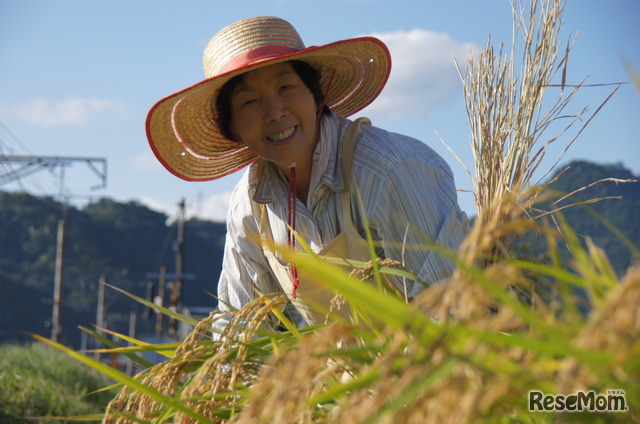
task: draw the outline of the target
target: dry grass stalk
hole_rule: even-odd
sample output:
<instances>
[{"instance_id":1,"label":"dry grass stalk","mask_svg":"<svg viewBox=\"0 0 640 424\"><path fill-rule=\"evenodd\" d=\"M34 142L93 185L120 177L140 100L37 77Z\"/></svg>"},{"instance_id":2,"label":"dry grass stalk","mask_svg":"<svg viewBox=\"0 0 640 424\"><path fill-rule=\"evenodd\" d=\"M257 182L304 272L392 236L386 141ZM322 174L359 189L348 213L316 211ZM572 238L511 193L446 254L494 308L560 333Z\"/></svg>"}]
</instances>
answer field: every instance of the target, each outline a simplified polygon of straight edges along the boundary
<instances>
[{"instance_id":1,"label":"dry grass stalk","mask_svg":"<svg viewBox=\"0 0 640 424\"><path fill-rule=\"evenodd\" d=\"M595 310L592 315L575 338L575 345L587 349L610 353L614 359L613 368L605 371L617 376L620 382L624 384L623 388L630 387L633 381L640 377L638 369L629 371L629 365L636 359L640 349L640 282L640 265L629 269L619 285L611 290L602 305ZM563 367L556 380L560 390L569 393L579 390L586 390L597 385L604 370L591 369L579 364L574 359L570 358L564 361ZM638 399L628 399L638 407Z\"/></svg>"},{"instance_id":2,"label":"dry grass stalk","mask_svg":"<svg viewBox=\"0 0 640 424\"><path fill-rule=\"evenodd\" d=\"M619 423L640 422L640 388L637 383L640 379L640 368L638 361L640 350L640 281L640 265L630 268L619 285L612 290L588 320L574 340L575 346L591 351L606 353L614 359L605 367L590 367L580 363L573 356L563 359L559 372L555 376L555 386L558 393L572 393L593 390L602 394L609 389L624 390L629 410L625 413L606 414L606 422ZM571 417L566 417L569 423Z\"/></svg>"},{"instance_id":3,"label":"dry grass stalk","mask_svg":"<svg viewBox=\"0 0 640 424\"><path fill-rule=\"evenodd\" d=\"M263 296L250 303L233 315L229 328L225 329L221 343L214 346L215 354L204 362L188 385L184 388L181 395L182 399L195 399L184 403L195 408L197 412L209 417L218 408L238 408L244 396L239 396L237 392L239 387L245 387L251 385L256 378L261 363L250 357L251 350L249 344L261 328L270 328L274 318L271 314L274 309L283 305L288 299L283 295L277 296ZM182 415L177 413L177 420L181 422Z\"/></svg>"},{"instance_id":4,"label":"dry grass stalk","mask_svg":"<svg viewBox=\"0 0 640 424\"><path fill-rule=\"evenodd\" d=\"M576 123L583 122L577 131L568 141L562 154L534 186L550 173L586 126L615 92L617 87L590 116L585 108L574 114L566 111L577 93L585 84L566 85L567 60L571 47L571 41L560 57L558 36L561 26L564 1L556 0L531 0L527 19L524 11L518 11L512 1L514 20L514 37L510 53L506 54L502 44L496 53L490 39L476 57L469 55L464 73L458 67L463 83L465 101L471 132L471 144L475 166L473 175L468 171L474 185L475 200L478 212L477 223L482 226L501 210L500 203L516 201L533 206L537 197L546 190L548 183L530 191L534 177L545 155L547 147L565 136ZM545 104L545 95L548 88L555 85L561 88L557 99L550 105ZM516 47L522 46L519 78L515 67L517 58ZM547 135L549 130L561 124L559 134ZM560 71L562 79L561 84L551 84ZM522 214L528 214L531 209L525 209ZM517 43L521 34L523 42ZM566 124L559 123L568 120Z\"/></svg>"},{"instance_id":5,"label":"dry grass stalk","mask_svg":"<svg viewBox=\"0 0 640 424\"><path fill-rule=\"evenodd\" d=\"M559 18L563 7L561 2L545 3L541 9L539 22L536 18L538 1L533 0L530 8L529 25L525 25L520 18L514 21L520 24L514 29L514 39L510 56L505 58L502 45L496 55L490 40L476 58L470 55L463 80L464 93L471 132L471 142L475 166L474 186L479 219L483 221L491 217L491 211L503 201L503 196L512 193L517 196L528 183L544 152L532 156L533 147L552 117L548 116L540 123L535 122L540 116L545 90L554 75L557 58L557 37L561 22ZM518 30L523 34L522 73L519 81L514 70Z\"/></svg>"},{"instance_id":6,"label":"dry grass stalk","mask_svg":"<svg viewBox=\"0 0 640 424\"><path fill-rule=\"evenodd\" d=\"M306 402L311 396L316 395L326 388L326 384L340 379L344 371L338 364L340 362L331 360L327 352L335 349L342 339L351 335L353 329L347 325L332 325L303 339L298 348L285 351L278 355L274 355L262 369L250 393L246 407L228 423L300 423L323 422L323 411L316 409L316 405L310 405Z\"/></svg>"},{"instance_id":7,"label":"dry grass stalk","mask_svg":"<svg viewBox=\"0 0 640 424\"><path fill-rule=\"evenodd\" d=\"M214 322L226 316L216 311L201 321L174 353L174 357L137 376L142 382L168 396L185 399L184 404L194 408L198 412L206 416L217 407L232 407L239 398L235 395L238 385L246 384L255 378L257 367L247 356L249 349L246 344L251 341L257 330L274 319L270 313L286 301L286 296L263 296L239 311L231 313L231 321L217 341L202 343L211 337L211 328ZM166 410L167 405L156 401L144 394L125 387L109 405L103 422L111 424L127 424L142 420L153 420ZM185 416L177 414L177 422L190 422Z\"/></svg>"},{"instance_id":8,"label":"dry grass stalk","mask_svg":"<svg viewBox=\"0 0 640 424\"><path fill-rule=\"evenodd\" d=\"M178 388L180 382L193 366L192 362L210 354L210 348L199 344L215 320L215 314L211 314L208 318L203 319L176 351L174 357L170 360L157 365L146 372L138 375L139 380L166 395L173 396ZM153 400L147 396L128 387L124 387L115 399L110 402L104 417L103 423L116 424L128 424L134 422L131 417L142 420L150 420L164 410L166 406Z\"/></svg>"}]
</instances>

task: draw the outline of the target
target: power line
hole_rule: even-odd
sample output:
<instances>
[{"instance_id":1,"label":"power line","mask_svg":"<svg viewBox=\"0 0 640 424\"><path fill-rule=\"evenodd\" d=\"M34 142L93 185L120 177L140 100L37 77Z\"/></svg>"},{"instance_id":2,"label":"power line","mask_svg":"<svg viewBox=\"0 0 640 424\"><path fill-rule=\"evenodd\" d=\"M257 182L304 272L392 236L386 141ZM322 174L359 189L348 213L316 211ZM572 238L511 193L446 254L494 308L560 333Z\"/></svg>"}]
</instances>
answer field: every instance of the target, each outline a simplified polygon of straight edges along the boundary
<instances>
[{"instance_id":1,"label":"power line","mask_svg":"<svg viewBox=\"0 0 640 424\"><path fill-rule=\"evenodd\" d=\"M0 120L0 126L5 133L9 135L9 136L14 142L18 144L25 150L30 153L31 153L27 146ZM0 139L1 142L3 140L1 139Z\"/></svg>"},{"instance_id":2,"label":"power line","mask_svg":"<svg viewBox=\"0 0 640 424\"><path fill-rule=\"evenodd\" d=\"M107 164L106 159L93 157L76 157L54 156L18 155L0 155L0 164L7 165L8 170L0 173L0 185L18 180L44 169L52 170L59 167L64 168L70 166L77 161L86 164L93 173L98 176L101 182L100 184L90 188L94 189L106 188L107 170ZM16 164L19 168L13 169L9 164ZM61 181L61 189L64 183Z\"/></svg>"},{"instance_id":3,"label":"power line","mask_svg":"<svg viewBox=\"0 0 640 424\"><path fill-rule=\"evenodd\" d=\"M52 313L52 330L51 337L53 341L59 342L62 338L61 316L64 255L64 242L67 201L69 196L65 194L64 177L66 168L77 162L83 163L100 179L100 183L91 189L105 188L107 179L107 163L105 158L85 157L51 156L25 155L14 155L0 154L0 185L16 181L23 187L21 179L45 169L53 173L54 169L59 168L59 193L63 206L63 212L58 224L58 229L56 247L56 258L54 276L53 308ZM15 140L23 144L6 126L0 122L1 128Z\"/></svg>"}]
</instances>

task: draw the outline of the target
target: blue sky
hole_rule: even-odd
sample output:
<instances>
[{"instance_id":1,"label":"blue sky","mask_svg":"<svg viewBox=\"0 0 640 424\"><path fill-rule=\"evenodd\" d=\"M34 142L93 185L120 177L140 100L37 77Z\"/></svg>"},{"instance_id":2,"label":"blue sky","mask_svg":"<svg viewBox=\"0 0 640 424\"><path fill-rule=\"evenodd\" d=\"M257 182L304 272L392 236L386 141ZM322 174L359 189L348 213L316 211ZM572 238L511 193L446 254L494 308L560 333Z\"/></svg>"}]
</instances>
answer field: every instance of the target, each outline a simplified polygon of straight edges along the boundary
<instances>
[{"instance_id":1,"label":"blue sky","mask_svg":"<svg viewBox=\"0 0 640 424\"><path fill-rule=\"evenodd\" d=\"M107 189L91 190L100 181L86 166L78 163L65 170L64 189L74 203L86 202L86 195L138 201L174 216L180 199L186 198L189 214L223 221L229 194L241 173L212 182L190 183L175 178L156 161L148 147L144 127L147 111L157 100L203 79L201 56L205 44L219 29L236 20L259 15L275 15L293 22L308 46L363 35L376 35L389 44L394 64L389 83L376 102L356 116L369 116L375 125L419 138L440 153L451 164L460 190L472 190L471 179L438 137L442 137L469 167L472 163L468 127L459 78L452 57L464 63L469 49L483 46L490 34L494 44L505 42L509 47L512 36L512 20L509 0L326 0L319 2L297 0L209 1L201 0L169 1L159 0L0 0L0 154L93 157L104 157L108 163ZM561 41L577 35L569 60L567 83L603 84L630 80L626 65L640 72L640 0L567 0ZM582 133L560 164L579 158L599 163L620 163L640 175L640 95L631 84L624 85ZM59 175L44 171L0 188L6 190L24 190L36 195L51 195L60 192ZM577 114L584 106L593 112L613 87L582 88L570 111ZM540 170L548 170L568 142L567 136L550 149ZM471 214L475 214L472 194L460 192L460 205ZM550 90L547 95L554 98L559 92Z\"/></svg>"}]
</instances>

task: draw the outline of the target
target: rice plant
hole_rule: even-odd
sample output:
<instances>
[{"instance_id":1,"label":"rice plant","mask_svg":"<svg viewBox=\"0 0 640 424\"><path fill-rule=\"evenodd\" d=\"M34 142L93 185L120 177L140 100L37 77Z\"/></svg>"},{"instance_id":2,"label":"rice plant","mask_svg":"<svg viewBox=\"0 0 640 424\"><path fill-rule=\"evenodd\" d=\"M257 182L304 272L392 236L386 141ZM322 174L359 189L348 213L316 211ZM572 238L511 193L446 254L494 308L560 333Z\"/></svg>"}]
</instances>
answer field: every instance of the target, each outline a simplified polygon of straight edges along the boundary
<instances>
[{"instance_id":1,"label":"rice plant","mask_svg":"<svg viewBox=\"0 0 640 424\"><path fill-rule=\"evenodd\" d=\"M319 257L275 247L299 268L337 293L334 309L348 304L358 311L357 318L347 322L329 311L326 324L298 330L281 311L287 298L266 295L230 314L231 324L220 334L214 334L213 323L223 316L218 310L199 322L186 340L172 345L150 346L132 341L134 346L109 348L143 364L140 353L155 349L164 353L167 360L131 377L74 351L67 352L123 384L119 395L111 402L104 417L104 423L320 423L613 422L640 421L640 266L633 266L619 279L603 252L589 240L581 240L563 220L558 210L546 215L536 209L538 202L555 195L532 180L549 144L565 138L567 128L579 124L578 134L568 139L568 148L596 112L586 118L586 109L568 119L565 109L582 84L570 85L560 80L560 97L547 108L543 97L555 78L564 73L569 47L560 55L558 37L563 7L561 0L532 0L528 12L512 3L514 14L514 47L507 57L489 41L477 56L470 56L463 79L475 163L473 180L479 217L459 253L426 244L422 248L439 249L457 263L457 270L447 283L427 288L410 303L397 293L367 282L387 273L399 273L406 278L416 278L407 270L375 258L349 273ZM530 391L552 395L592 393L599 396L609 390L624 392L624 412L531 412ZM516 255L513 241L533 235L539 237L545 248L545 260ZM519 78L515 78L516 45L523 45ZM139 299L143 303L184 321L189 319ZM558 121L569 119L559 134L548 135ZM640 253L633 242L625 241L638 258ZM591 312L580 308L586 300ZM570 256L559 254L564 247Z\"/></svg>"}]
</instances>

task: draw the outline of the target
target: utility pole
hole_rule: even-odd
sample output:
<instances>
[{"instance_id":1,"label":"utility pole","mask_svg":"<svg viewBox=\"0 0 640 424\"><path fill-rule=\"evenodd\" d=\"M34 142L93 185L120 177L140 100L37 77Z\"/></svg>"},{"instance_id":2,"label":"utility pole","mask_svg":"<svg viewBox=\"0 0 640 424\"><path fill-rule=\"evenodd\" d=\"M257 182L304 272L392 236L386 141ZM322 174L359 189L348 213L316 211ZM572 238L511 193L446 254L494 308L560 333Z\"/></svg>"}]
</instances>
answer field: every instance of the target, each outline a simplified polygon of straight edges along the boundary
<instances>
[{"instance_id":1,"label":"utility pole","mask_svg":"<svg viewBox=\"0 0 640 424\"><path fill-rule=\"evenodd\" d=\"M130 339L136 339L136 330L137 314L134 310L130 313L129 326L129 330L128 334ZM134 363L130 358L126 363L126 371L127 375L132 376L134 375ZM129 346L133 345L130 341Z\"/></svg>"},{"instance_id":2,"label":"utility pole","mask_svg":"<svg viewBox=\"0 0 640 424\"><path fill-rule=\"evenodd\" d=\"M147 287L147 298L153 296L153 301L159 306L163 306L165 286L166 281L170 279L170 296L168 308L175 312L180 312L183 307L183 282L186 280L192 280L196 277L192 274L185 274L184 269L185 223L186 219L185 204L184 197L179 204L179 210L177 222L177 236L175 246L175 251L176 255L175 262L176 273L167 273L166 268L162 266L159 273L147 273L145 278L158 280L158 295L152 296L155 292L153 284L150 282ZM157 310L156 317L156 336L161 337L163 332L162 325L162 314ZM168 329L170 335L175 337L178 323L174 318L170 318Z\"/></svg>"},{"instance_id":3,"label":"utility pole","mask_svg":"<svg viewBox=\"0 0 640 424\"><path fill-rule=\"evenodd\" d=\"M165 266L161 266L160 272L158 277L159 279L159 284L158 295L155 297L154 302L156 305L162 307L164 302L164 292L166 277L166 272ZM162 336L163 326L163 319L161 311L156 311L156 328L155 326L156 337L159 338Z\"/></svg>"},{"instance_id":4,"label":"utility pole","mask_svg":"<svg viewBox=\"0 0 640 424\"><path fill-rule=\"evenodd\" d=\"M176 260L175 295L176 297L173 303L177 310L181 310L182 306L183 285L184 261L185 229L185 199L183 198L179 204L179 210L177 226Z\"/></svg>"},{"instance_id":5,"label":"utility pole","mask_svg":"<svg viewBox=\"0 0 640 424\"><path fill-rule=\"evenodd\" d=\"M64 189L64 169L77 161L84 163L100 178L101 183L91 188L93 189L106 188L107 168L106 158L80 157L5 155L0 155L0 185L19 180L40 170L60 168L60 183L59 195L63 204L62 218L58 222L54 279L53 307L51 324L52 328L51 339L56 342L62 342L61 312L63 299L62 295L64 260L64 248L66 217L67 199Z\"/></svg>"},{"instance_id":6,"label":"utility pole","mask_svg":"<svg viewBox=\"0 0 640 424\"><path fill-rule=\"evenodd\" d=\"M51 340L58 343L62 342L61 310L62 296L62 285L63 269L64 249L66 206L66 201L64 198L64 174L65 166L60 167L60 180L59 195L62 197L63 203L62 217L58 222L56 248L56 256L54 274L54 290L53 299L52 322L52 329Z\"/></svg>"},{"instance_id":7,"label":"utility pole","mask_svg":"<svg viewBox=\"0 0 640 424\"><path fill-rule=\"evenodd\" d=\"M97 333L100 335L104 334L102 330L106 328L105 313L105 288L106 280L103 274L99 280L98 294L96 319ZM97 351L94 356L97 360L101 360L101 354Z\"/></svg>"},{"instance_id":8,"label":"utility pole","mask_svg":"<svg viewBox=\"0 0 640 424\"><path fill-rule=\"evenodd\" d=\"M55 266L54 285L52 320L52 327L51 340L55 342L61 342L62 338L61 316L62 290L62 276L63 266L64 244L64 237L65 221L63 217L58 222Z\"/></svg>"},{"instance_id":9,"label":"utility pole","mask_svg":"<svg viewBox=\"0 0 640 424\"><path fill-rule=\"evenodd\" d=\"M145 278L149 279L158 280L158 292L152 299L153 303L159 306L164 306L165 288L166 281L169 280L175 281L176 277L182 280L191 280L195 279L195 275L191 274L184 274L166 273L166 268L162 266L159 273L147 273ZM155 331L157 337L161 337L163 333L163 317L162 312L156 310L156 324ZM151 286L148 286L147 294L154 294L155 292ZM169 309L176 311L172 304L169 304ZM172 332L176 329L171 327L168 329ZM174 299L171 299L171 303L174 303ZM172 282L172 292L174 285ZM174 297L174 293L172 293L172 297Z\"/></svg>"}]
</instances>

